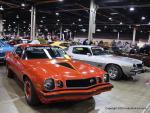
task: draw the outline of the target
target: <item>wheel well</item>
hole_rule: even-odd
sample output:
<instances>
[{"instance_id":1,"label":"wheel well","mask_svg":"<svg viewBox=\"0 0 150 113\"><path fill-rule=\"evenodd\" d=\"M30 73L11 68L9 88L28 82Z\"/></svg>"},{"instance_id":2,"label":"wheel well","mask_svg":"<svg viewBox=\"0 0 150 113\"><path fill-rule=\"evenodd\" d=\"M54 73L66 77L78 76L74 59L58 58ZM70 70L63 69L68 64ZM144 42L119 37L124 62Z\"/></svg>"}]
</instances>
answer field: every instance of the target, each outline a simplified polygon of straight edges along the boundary
<instances>
[{"instance_id":1,"label":"wheel well","mask_svg":"<svg viewBox=\"0 0 150 113\"><path fill-rule=\"evenodd\" d=\"M23 80L24 82L27 78L28 79L30 78L26 75L23 75Z\"/></svg>"},{"instance_id":2,"label":"wheel well","mask_svg":"<svg viewBox=\"0 0 150 113\"><path fill-rule=\"evenodd\" d=\"M106 72L107 67L111 65L116 65L117 66L122 70L122 69L119 65L111 63L109 64L107 64L104 69ZM123 72L124 71L122 71L122 72Z\"/></svg>"}]
</instances>

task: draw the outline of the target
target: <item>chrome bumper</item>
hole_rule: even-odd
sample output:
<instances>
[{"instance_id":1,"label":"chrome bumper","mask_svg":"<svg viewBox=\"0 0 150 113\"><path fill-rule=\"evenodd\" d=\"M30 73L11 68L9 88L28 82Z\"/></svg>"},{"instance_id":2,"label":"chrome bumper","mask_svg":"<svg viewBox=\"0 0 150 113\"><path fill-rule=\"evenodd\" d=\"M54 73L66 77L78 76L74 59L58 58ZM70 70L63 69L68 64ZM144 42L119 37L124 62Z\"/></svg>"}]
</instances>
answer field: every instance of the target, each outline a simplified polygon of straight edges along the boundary
<instances>
[{"instance_id":1,"label":"chrome bumper","mask_svg":"<svg viewBox=\"0 0 150 113\"><path fill-rule=\"evenodd\" d=\"M140 74L144 72L145 71L144 67L137 69L133 69L129 67L122 67L122 69L125 75L129 77L134 76L138 74Z\"/></svg>"}]
</instances>

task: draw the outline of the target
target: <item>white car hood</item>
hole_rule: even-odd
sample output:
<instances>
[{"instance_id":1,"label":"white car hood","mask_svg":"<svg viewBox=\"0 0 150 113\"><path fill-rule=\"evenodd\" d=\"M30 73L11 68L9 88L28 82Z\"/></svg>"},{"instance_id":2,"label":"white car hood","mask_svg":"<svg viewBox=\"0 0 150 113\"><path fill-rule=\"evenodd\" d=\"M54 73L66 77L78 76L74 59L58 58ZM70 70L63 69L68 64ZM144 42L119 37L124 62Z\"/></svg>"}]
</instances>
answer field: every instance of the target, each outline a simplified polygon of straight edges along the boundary
<instances>
[{"instance_id":1,"label":"white car hood","mask_svg":"<svg viewBox=\"0 0 150 113\"><path fill-rule=\"evenodd\" d=\"M125 63L136 64L140 64L143 62L141 61L140 60L127 57L118 56L110 55L102 55L100 56L95 56L98 57L103 57L104 58L106 62L111 63L117 63L115 64L121 63Z\"/></svg>"}]
</instances>

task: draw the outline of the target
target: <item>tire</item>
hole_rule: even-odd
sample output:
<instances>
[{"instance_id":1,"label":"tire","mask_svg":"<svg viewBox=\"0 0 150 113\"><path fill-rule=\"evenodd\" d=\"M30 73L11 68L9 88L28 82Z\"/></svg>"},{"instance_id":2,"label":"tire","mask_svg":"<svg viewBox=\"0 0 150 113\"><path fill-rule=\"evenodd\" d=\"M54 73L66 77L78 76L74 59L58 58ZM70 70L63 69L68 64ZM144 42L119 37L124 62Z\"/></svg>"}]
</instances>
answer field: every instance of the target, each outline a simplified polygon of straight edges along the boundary
<instances>
[{"instance_id":1,"label":"tire","mask_svg":"<svg viewBox=\"0 0 150 113\"><path fill-rule=\"evenodd\" d=\"M119 80L123 77L123 73L121 68L118 66L114 64L110 64L112 65L108 65L106 68L107 73L110 75L110 79L113 80Z\"/></svg>"},{"instance_id":2,"label":"tire","mask_svg":"<svg viewBox=\"0 0 150 113\"><path fill-rule=\"evenodd\" d=\"M9 68L6 64L6 74L8 78L14 78L14 74L10 68L9 70Z\"/></svg>"},{"instance_id":3,"label":"tire","mask_svg":"<svg viewBox=\"0 0 150 113\"><path fill-rule=\"evenodd\" d=\"M27 102L30 106L36 106L40 104L40 102L36 94L35 88L34 87L31 81L30 81L27 77L24 82L24 88L25 98Z\"/></svg>"}]
</instances>

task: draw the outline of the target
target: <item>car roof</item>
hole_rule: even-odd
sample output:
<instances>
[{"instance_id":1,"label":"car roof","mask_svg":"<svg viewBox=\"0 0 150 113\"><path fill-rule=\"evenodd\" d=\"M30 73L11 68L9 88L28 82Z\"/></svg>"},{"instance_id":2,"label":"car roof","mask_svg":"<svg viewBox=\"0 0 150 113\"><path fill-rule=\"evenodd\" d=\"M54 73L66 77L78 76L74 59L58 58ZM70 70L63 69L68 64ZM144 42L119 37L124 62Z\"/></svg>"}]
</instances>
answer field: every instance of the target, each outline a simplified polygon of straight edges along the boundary
<instances>
[{"instance_id":1,"label":"car roof","mask_svg":"<svg viewBox=\"0 0 150 113\"><path fill-rule=\"evenodd\" d=\"M26 48L27 47L32 47L45 46L49 46L51 45L41 44L19 44L14 46L18 47L18 46Z\"/></svg>"},{"instance_id":2,"label":"car roof","mask_svg":"<svg viewBox=\"0 0 150 113\"><path fill-rule=\"evenodd\" d=\"M88 48L95 47L100 47L98 46L86 45L75 45L73 46L69 46L72 47L90 47Z\"/></svg>"}]
</instances>

